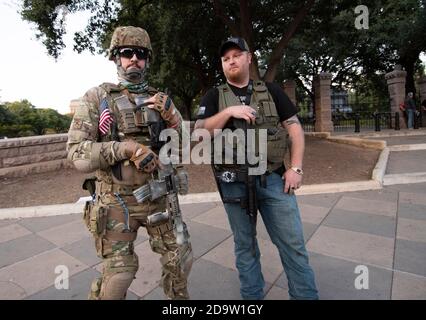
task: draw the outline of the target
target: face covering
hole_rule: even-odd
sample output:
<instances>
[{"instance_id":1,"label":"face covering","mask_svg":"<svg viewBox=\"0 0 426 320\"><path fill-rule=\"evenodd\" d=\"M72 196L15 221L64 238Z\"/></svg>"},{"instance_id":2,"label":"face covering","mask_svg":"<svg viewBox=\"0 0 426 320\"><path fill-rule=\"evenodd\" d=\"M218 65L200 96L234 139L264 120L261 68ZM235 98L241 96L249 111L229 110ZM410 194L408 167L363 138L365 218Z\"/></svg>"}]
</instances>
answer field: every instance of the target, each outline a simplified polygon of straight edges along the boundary
<instances>
[{"instance_id":1,"label":"face covering","mask_svg":"<svg viewBox=\"0 0 426 320\"><path fill-rule=\"evenodd\" d=\"M148 88L148 84L145 78L146 71L148 68L148 60L145 67L146 68L142 69L131 67L126 70L122 67L121 62L119 57L117 55L116 59L117 71L120 84L127 88L131 92L135 93L139 93L146 92Z\"/></svg>"}]
</instances>

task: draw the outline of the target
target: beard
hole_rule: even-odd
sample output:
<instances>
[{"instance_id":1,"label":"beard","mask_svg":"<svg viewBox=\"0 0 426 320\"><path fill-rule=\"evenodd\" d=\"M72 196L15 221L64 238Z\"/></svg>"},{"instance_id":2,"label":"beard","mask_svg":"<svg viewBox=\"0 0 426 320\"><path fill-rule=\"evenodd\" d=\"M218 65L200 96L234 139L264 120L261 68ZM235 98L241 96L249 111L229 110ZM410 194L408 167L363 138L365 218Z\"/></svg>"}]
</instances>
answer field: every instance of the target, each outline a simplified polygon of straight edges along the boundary
<instances>
[{"instance_id":1,"label":"beard","mask_svg":"<svg viewBox=\"0 0 426 320\"><path fill-rule=\"evenodd\" d=\"M236 72L232 71L224 71L225 77L232 82L236 82L237 83L243 81L245 77L244 78L244 74L241 69Z\"/></svg>"}]
</instances>

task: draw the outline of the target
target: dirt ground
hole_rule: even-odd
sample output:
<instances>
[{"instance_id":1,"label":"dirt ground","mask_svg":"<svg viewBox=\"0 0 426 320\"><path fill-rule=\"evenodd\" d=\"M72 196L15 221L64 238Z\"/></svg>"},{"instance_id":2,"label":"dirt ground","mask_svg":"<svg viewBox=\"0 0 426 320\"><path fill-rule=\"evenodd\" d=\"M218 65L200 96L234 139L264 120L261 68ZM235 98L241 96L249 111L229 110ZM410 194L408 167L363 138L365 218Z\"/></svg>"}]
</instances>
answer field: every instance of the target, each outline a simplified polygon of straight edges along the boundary
<instances>
[{"instance_id":1,"label":"dirt ground","mask_svg":"<svg viewBox=\"0 0 426 320\"><path fill-rule=\"evenodd\" d=\"M304 174L303 183L307 185L314 184L369 180L378 158L379 151L331 142L319 138L307 137L304 161ZM76 202L81 197L89 195L81 187L84 178L91 175L84 174L72 169L66 169L59 171L36 174L21 178L5 179L0 179L0 208L20 207L68 203ZM212 173L210 165L186 165L189 175L189 193L196 193L216 191L216 185Z\"/></svg>"}]
</instances>

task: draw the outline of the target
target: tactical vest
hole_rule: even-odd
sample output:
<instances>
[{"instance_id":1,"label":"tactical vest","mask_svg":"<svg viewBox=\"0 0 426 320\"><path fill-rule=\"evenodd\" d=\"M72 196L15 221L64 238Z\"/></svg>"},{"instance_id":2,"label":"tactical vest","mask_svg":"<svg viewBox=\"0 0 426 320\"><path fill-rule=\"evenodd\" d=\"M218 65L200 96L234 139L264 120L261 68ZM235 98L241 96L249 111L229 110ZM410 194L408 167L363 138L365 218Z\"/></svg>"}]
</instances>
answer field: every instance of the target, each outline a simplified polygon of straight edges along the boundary
<instances>
[{"instance_id":1,"label":"tactical vest","mask_svg":"<svg viewBox=\"0 0 426 320\"><path fill-rule=\"evenodd\" d=\"M142 109L136 109L135 97L139 94L130 94L127 89L119 85L108 83L103 83L100 87L104 89L108 94L108 104L110 112L114 119L114 122L109 133L101 137L101 141L123 140L128 139L132 139L147 146L151 146L148 125ZM141 97L148 98L158 92L155 89L150 87L148 90L148 94L140 94Z\"/></svg>"},{"instance_id":2,"label":"tactical vest","mask_svg":"<svg viewBox=\"0 0 426 320\"><path fill-rule=\"evenodd\" d=\"M107 92L106 97L110 113L113 119L113 122L108 133L99 137L99 142L118 141L123 141L127 139L131 139L146 146L151 146L151 138L146 116L142 109L136 107L135 97L139 96L142 98L149 98L158 91L150 87L147 94L132 94L125 88L119 85L108 83L104 83L99 86ZM98 170L97 173L98 180L110 185L114 184L125 185L126 178L121 182L116 180L118 178L113 169L109 168L108 170ZM128 160L117 165L122 166L126 166L128 170L131 166ZM139 172L134 169L137 175L147 175ZM99 113L101 113L101 106L99 106ZM113 173L116 179L112 177ZM157 152L159 150L153 150Z\"/></svg>"},{"instance_id":3,"label":"tactical vest","mask_svg":"<svg viewBox=\"0 0 426 320\"><path fill-rule=\"evenodd\" d=\"M259 129L267 129L267 171L274 171L283 165L283 160L287 149L288 137L287 130L281 126L279 116L277 112L275 104L272 97L263 81L253 81L253 91L250 103L250 106L257 111L255 127L257 133ZM230 106L238 105L242 104L238 97L237 97L227 83L218 87L219 95L219 112ZM218 168L229 167L229 166L217 166ZM259 136L256 132L257 139Z\"/></svg>"}]
</instances>

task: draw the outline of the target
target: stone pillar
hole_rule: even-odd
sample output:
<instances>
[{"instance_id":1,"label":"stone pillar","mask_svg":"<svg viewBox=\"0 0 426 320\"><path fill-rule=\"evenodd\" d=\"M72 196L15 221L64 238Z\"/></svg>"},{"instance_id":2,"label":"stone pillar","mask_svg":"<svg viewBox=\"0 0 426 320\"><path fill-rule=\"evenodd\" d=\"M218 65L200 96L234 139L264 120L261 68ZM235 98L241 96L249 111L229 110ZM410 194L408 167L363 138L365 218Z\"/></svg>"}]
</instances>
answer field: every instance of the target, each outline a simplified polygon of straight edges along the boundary
<instances>
[{"instance_id":1,"label":"stone pillar","mask_svg":"<svg viewBox=\"0 0 426 320\"><path fill-rule=\"evenodd\" d=\"M296 105L296 84L294 80L285 80L283 84L283 89L284 91L292 102L293 102L294 105Z\"/></svg>"},{"instance_id":2,"label":"stone pillar","mask_svg":"<svg viewBox=\"0 0 426 320\"><path fill-rule=\"evenodd\" d=\"M396 65L395 70L385 75L385 78L387 81L390 98L391 112L393 115L398 111L400 115L400 129L406 129L407 125L405 121L404 114L400 109L400 104L404 103L406 94L405 90L406 76L407 72L402 70L400 66ZM391 124L394 126L394 123Z\"/></svg>"},{"instance_id":3,"label":"stone pillar","mask_svg":"<svg viewBox=\"0 0 426 320\"><path fill-rule=\"evenodd\" d=\"M426 99L426 76L421 76L417 81L418 88L420 93L420 106L418 106L418 109L421 113L422 111L422 127L426 127L426 111L423 111L421 104L422 101Z\"/></svg>"},{"instance_id":4,"label":"stone pillar","mask_svg":"<svg viewBox=\"0 0 426 320\"><path fill-rule=\"evenodd\" d=\"M319 75L315 76L314 81L315 103L315 115L316 119L315 124L315 132L330 132L334 131L332 120L331 105L331 84L332 74L328 73L320 73Z\"/></svg>"}]
</instances>

